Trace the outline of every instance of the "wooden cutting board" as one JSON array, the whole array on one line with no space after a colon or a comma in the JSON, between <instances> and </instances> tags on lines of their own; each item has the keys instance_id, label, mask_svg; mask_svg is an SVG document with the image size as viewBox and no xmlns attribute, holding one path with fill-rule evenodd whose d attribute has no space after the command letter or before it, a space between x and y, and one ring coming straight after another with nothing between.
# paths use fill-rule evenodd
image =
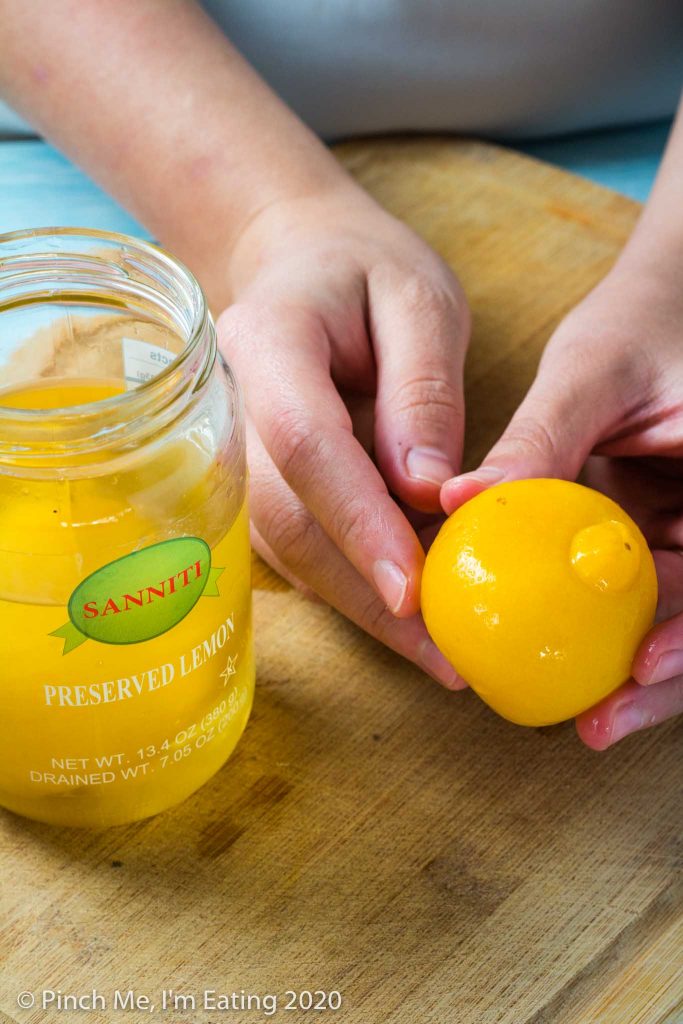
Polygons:
<instances>
[{"instance_id":1,"label":"wooden cutting board","mask_svg":"<svg viewBox=\"0 0 683 1024\"><path fill-rule=\"evenodd\" d=\"M0 814L1 1021L255 1021L269 1018L260 1012L48 1013L20 1010L16 994L48 987L71 993L133 989L158 1004L162 987L198 996L207 988L250 995L280 994L278 1020L338 1020L347 1024L668 1024L683 1021L682 924L680 877L681 791L680 722L635 736L603 755L582 748L571 725L531 731L496 718L472 693L449 694L325 607L306 603L257 561L255 602L259 675L257 706L244 739L228 767L183 806L148 822L95 835L58 830ZM379 200L423 234L461 274L475 313L475 334L468 364L468 464L474 464L498 435L532 377L541 350L556 322L608 269L638 215L636 204L591 184L498 148L464 141L389 141L346 145L339 154L350 170ZM341 991L342 1010L304 1014L283 1009L285 990Z\"/></svg>"}]
</instances>

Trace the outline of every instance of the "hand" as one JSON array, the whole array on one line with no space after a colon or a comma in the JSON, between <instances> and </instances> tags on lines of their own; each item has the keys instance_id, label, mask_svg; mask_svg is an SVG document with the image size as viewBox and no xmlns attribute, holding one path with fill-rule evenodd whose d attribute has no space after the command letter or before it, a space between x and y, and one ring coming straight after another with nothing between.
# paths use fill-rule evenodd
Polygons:
<instances>
[{"instance_id":1,"label":"hand","mask_svg":"<svg viewBox=\"0 0 683 1024\"><path fill-rule=\"evenodd\" d=\"M374 636L417 663L446 685L458 689L464 685L430 640L419 613L419 591L424 552L415 528L429 530L440 511L439 486L460 467L463 425L462 369L470 321L462 291L449 269L426 244L350 182L330 192L270 205L249 224L232 254L230 276L235 301L217 321L221 349L243 385L247 408L253 542L258 553L295 585L321 596Z\"/></svg>"},{"instance_id":2,"label":"hand","mask_svg":"<svg viewBox=\"0 0 683 1024\"><path fill-rule=\"evenodd\" d=\"M628 270L615 269L561 324L545 350L535 381L511 423L478 470L445 483L441 501L447 514L487 486L504 480L538 477L576 478L585 463L585 481L612 496L638 523L654 551L659 583L659 622L643 641L632 664L633 679L577 719L578 734L587 745L600 751L633 732L653 725L683 711L683 365L683 293L679 283L649 272L638 273L630 265Z\"/></svg>"}]
</instances>

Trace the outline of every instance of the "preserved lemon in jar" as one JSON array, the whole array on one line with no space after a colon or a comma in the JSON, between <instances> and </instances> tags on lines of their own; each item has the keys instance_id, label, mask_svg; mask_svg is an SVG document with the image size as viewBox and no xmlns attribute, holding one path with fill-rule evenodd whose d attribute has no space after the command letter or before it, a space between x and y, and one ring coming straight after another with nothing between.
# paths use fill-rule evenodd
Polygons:
<instances>
[{"instance_id":1,"label":"preserved lemon in jar","mask_svg":"<svg viewBox=\"0 0 683 1024\"><path fill-rule=\"evenodd\" d=\"M236 381L217 354L214 328L199 286L187 270L159 248L124 236L61 229L0 235L0 773L0 805L31 818L77 827L121 824L160 812L191 794L223 765L243 733L253 701L254 674L244 418Z\"/></svg>"}]
</instances>

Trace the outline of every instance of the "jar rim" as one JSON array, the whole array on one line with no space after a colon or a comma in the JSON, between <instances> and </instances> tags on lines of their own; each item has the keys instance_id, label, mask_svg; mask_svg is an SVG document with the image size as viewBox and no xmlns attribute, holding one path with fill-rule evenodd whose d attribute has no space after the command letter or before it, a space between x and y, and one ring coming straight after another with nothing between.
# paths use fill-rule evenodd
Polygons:
<instances>
[{"instance_id":1,"label":"jar rim","mask_svg":"<svg viewBox=\"0 0 683 1024\"><path fill-rule=\"evenodd\" d=\"M2 270L13 257L3 256L3 246L18 242L51 237L76 237L118 244L130 250L137 250L181 276L193 298L193 323L183 349L154 377L141 383L131 390L80 405L43 409L21 409L3 405L0 393L0 422L4 417L28 424L39 424L76 414L82 417L104 415L116 409L134 408L147 396L151 397L165 388L171 378L189 362L199 346L206 330L209 313L205 297L197 279L185 264L159 245L124 233L79 227L44 227L18 230L0 234L0 312L2 305Z\"/></svg>"}]
</instances>

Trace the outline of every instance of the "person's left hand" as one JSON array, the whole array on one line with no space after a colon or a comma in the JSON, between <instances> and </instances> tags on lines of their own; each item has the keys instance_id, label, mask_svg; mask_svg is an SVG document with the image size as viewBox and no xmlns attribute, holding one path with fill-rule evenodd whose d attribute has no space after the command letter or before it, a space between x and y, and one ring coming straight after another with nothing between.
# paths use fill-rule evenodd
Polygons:
<instances>
[{"instance_id":1,"label":"person's left hand","mask_svg":"<svg viewBox=\"0 0 683 1024\"><path fill-rule=\"evenodd\" d=\"M673 274L667 278L663 269L639 273L617 268L563 321L546 348L535 381L507 429L478 469L445 482L441 492L442 505L448 514L485 487L506 480L546 477L576 478L585 466L585 482L611 495L639 524L654 553L659 583L658 623L641 643L632 665L633 679L577 719L578 734L588 746L600 751L635 731L654 725L683 711L683 290Z\"/></svg>"}]
</instances>

